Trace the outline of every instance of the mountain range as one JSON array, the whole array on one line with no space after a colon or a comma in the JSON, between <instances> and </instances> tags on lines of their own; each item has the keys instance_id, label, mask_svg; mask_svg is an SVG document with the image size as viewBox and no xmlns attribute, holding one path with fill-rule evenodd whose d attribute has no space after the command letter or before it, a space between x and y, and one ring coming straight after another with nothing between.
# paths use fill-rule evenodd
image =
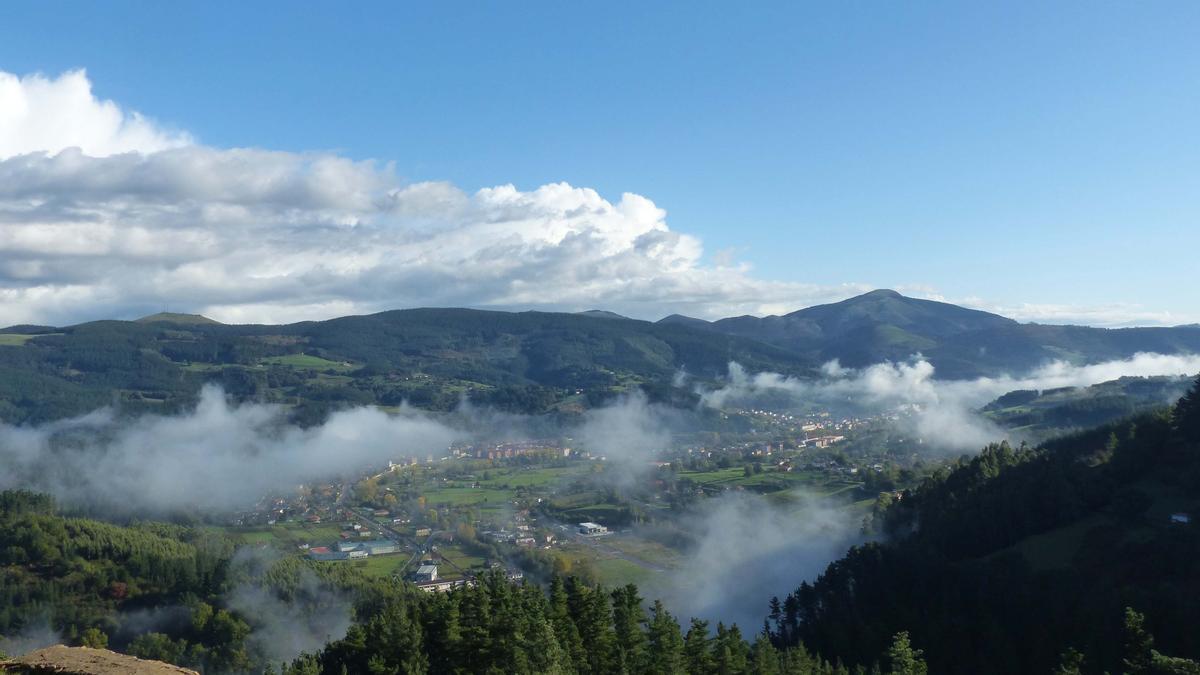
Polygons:
<instances>
[{"instance_id":1,"label":"mountain range","mask_svg":"<svg viewBox=\"0 0 1200 675\"><path fill-rule=\"evenodd\" d=\"M412 309L283 325L225 325L197 315L157 314L135 321L95 321L67 327L15 326L0 330L0 419L12 422L43 421L117 402L137 408L169 409L193 400L201 384L215 380L237 399L279 402L318 411L345 404L397 405L403 400L428 409L451 409L465 396L482 403L528 413L577 410L636 386L657 398L677 401L688 394L671 385L679 373L710 381L724 377L732 360L752 372L771 371L798 377L811 376L829 359L851 368L923 355L944 379L1023 372L1056 358L1078 364L1128 357L1139 352L1200 353L1200 326L1113 329L1025 324L994 314L878 290L836 303L807 308L784 316L736 317L711 322L675 315L652 323L596 309L581 313L505 312L464 309Z\"/></svg>"},{"instance_id":2,"label":"mountain range","mask_svg":"<svg viewBox=\"0 0 1200 675\"><path fill-rule=\"evenodd\" d=\"M907 297L891 290L877 290L839 302L811 307L781 316L739 316L711 322L674 314L658 322L750 338L788 350L810 362L822 363L834 359L848 367L860 367L884 361L904 360L919 352L934 365L940 377L953 379L1022 372L1056 359L1078 364L1125 358L1138 352L1191 353L1200 351L1200 325L1169 327L1108 329L1082 326L1023 324L1003 316L946 303Z\"/></svg>"}]
</instances>

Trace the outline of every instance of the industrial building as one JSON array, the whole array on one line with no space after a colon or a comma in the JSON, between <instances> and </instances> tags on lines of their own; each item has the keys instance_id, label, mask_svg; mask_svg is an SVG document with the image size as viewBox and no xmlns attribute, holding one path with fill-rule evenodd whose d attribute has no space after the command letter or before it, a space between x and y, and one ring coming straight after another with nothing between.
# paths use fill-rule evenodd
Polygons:
<instances>
[{"instance_id":1,"label":"industrial building","mask_svg":"<svg viewBox=\"0 0 1200 675\"><path fill-rule=\"evenodd\" d=\"M598 536L608 534L609 532L608 528L599 524L591 522L583 522L578 524L578 532L583 535L588 536Z\"/></svg>"}]
</instances>

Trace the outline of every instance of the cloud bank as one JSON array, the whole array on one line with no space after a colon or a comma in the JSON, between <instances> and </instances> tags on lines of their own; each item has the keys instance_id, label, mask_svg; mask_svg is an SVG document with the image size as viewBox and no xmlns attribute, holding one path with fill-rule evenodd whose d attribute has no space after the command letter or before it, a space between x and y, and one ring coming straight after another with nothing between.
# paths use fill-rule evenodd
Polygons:
<instances>
[{"instance_id":1,"label":"cloud bank","mask_svg":"<svg viewBox=\"0 0 1200 675\"><path fill-rule=\"evenodd\" d=\"M419 306L455 306L572 311L601 307L638 318L655 319L673 312L710 319L745 314L779 314L872 290L869 283L819 284L774 281L757 278L749 266L719 252L708 260L698 239L668 227L665 211L648 198L628 192L613 200L587 188L556 182L526 191L506 184L470 192L445 182L406 182L388 164L352 160L330 153L293 153L254 148L217 149L94 94L86 71L76 69L57 76L0 74L0 327L24 322L63 325L99 318L132 318L164 309L202 313L226 322L285 322ZM972 297L964 305L1007 312L1018 319L1112 325L1185 323L1187 318L1130 306L998 305ZM894 279L890 285L934 298L936 290Z\"/></svg>"},{"instance_id":2,"label":"cloud bank","mask_svg":"<svg viewBox=\"0 0 1200 675\"><path fill-rule=\"evenodd\" d=\"M84 71L72 71L57 77L0 75L0 325L19 323L65 324L93 318L131 317L163 309L202 313L227 322L284 322L411 306L462 306L579 310L598 306L651 319L675 311L708 317L785 311L870 290L865 284L823 286L756 280L747 266L726 260L707 265L699 240L668 228L665 211L643 196L627 193L612 201L590 189L559 183L524 191L508 184L469 193L445 182L402 182L389 166L322 153L291 153L249 148L215 149L94 96Z\"/></svg>"},{"instance_id":3,"label":"cloud bank","mask_svg":"<svg viewBox=\"0 0 1200 675\"><path fill-rule=\"evenodd\" d=\"M989 442L1007 438L1007 432L973 412L980 406L1007 392L1019 389L1046 389L1062 387L1083 387L1128 376L1193 376L1200 373L1200 355L1168 355L1153 353L1140 353L1126 359L1079 366L1062 361L1051 362L1027 374L1019 376L984 377L971 380L936 380L934 366L922 358L900 363L887 362L860 369L846 369L833 360L822 368L822 379L802 380L768 372L750 374L737 363L730 363L728 383L719 389L700 391L702 405L717 407L745 404L764 394L785 394L796 400L806 400L824 404L852 404L874 410L894 409L905 405L913 409L914 432L935 447L957 450L975 450Z\"/></svg>"},{"instance_id":4,"label":"cloud bank","mask_svg":"<svg viewBox=\"0 0 1200 675\"><path fill-rule=\"evenodd\" d=\"M0 426L0 489L21 488L49 492L68 504L120 512L159 514L187 511L226 511L247 507L266 495L295 489L301 483L331 476L352 474L395 458L440 453L461 433L414 411L394 417L369 407L334 413L324 425L307 429L286 425L281 407L256 404L230 405L219 388L207 386L194 410L179 416L146 415L133 419L118 419L110 409L39 427Z\"/></svg>"},{"instance_id":5,"label":"cloud bank","mask_svg":"<svg viewBox=\"0 0 1200 675\"><path fill-rule=\"evenodd\" d=\"M391 460L445 456L448 446L457 441L534 438L562 434L578 439L590 452L609 459L615 475L626 481L646 470L655 451L670 445L670 431L686 428L688 421L684 412L648 403L640 393L615 399L610 404L587 411L576 424L562 427L544 418L505 414L464 404L451 414L437 416L408 407L393 415L368 406L335 412L321 425L305 429L288 423L285 407L254 403L232 404L218 386L206 384L194 409L175 415L118 416L112 409L101 409L80 417L34 426L0 425L0 489L21 488L53 494L63 503L89 510L129 515L168 516L183 513L221 513L249 508L264 496L292 493L302 484L342 477L349 479L377 470Z\"/></svg>"}]
</instances>

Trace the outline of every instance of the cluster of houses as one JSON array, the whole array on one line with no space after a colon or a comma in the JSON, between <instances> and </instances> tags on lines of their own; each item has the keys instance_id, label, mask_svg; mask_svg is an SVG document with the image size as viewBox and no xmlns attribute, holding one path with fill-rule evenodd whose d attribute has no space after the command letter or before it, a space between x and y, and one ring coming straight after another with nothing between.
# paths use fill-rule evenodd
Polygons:
<instances>
[{"instance_id":1,"label":"cluster of houses","mask_svg":"<svg viewBox=\"0 0 1200 675\"><path fill-rule=\"evenodd\" d=\"M262 499L252 510L233 514L228 523L233 526L273 526L280 522L299 520L312 523L318 523L333 515L332 507L334 486L319 486L310 492L289 498L274 496Z\"/></svg>"},{"instance_id":2,"label":"cluster of houses","mask_svg":"<svg viewBox=\"0 0 1200 675\"><path fill-rule=\"evenodd\" d=\"M548 440L537 440L533 441L518 441L476 445L464 444L451 446L450 452L452 456L459 457L494 460L511 458L528 455L548 455L570 457L572 452L570 448L562 446L558 441Z\"/></svg>"},{"instance_id":3,"label":"cluster of houses","mask_svg":"<svg viewBox=\"0 0 1200 675\"><path fill-rule=\"evenodd\" d=\"M543 544L547 549L555 542L554 534L547 532L539 535L529 521L529 512L526 508L514 513L510 522L498 530L489 530L480 532L479 536L483 539L499 543L505 543L524 548L534 548Z\"/></svg>"}]
</instances>

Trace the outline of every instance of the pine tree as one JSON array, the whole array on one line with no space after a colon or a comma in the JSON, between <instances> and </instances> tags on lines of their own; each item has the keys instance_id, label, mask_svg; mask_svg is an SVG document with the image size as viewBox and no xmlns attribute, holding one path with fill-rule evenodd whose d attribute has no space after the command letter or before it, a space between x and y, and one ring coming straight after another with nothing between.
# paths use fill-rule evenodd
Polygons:
<instances>
[{"instance_id":1,"label":"pine tree","mask_svg":"<svg viewBox=\"0 0 1200 675\"><path fill-rule=\"evenodd\" d=\"M1055 675L1081 675L1085 656L1073 648L1068 648L1060 658L1060 663L1055 671Z\"/></svg>"},{"instance_id":2,"label":"pine tree","mask_svg":"<svg viewBox=\"0 0 1200 675\"><path fill-rule=\"evenodd\" d=\"M565 652L568 663L572 669L579 669L585 661L586 657L581 637L571 614L569 595L561 577L555 576L551 582L549 607L550 617L558 642Z\"/></svg>"},{"instance_id":3,"label":"pine tree","mask_svg":"<svg viewBox=\"0 0 1200 675\"><path fill-rule=\"evenodd\" d=\"M617 666L616 641L612 623L612 614L608 595L600 586L589 590L584 622L580 629L581 638L586 646L588 671L596 675L609 675L615 671Z\"/></svg>"},{"instance_id":4,"label":"pine tree","mask_svg":"<svg viewBox=\"0 0 1200 675\"><path fill-rule=\"evenodd\" d=\"M451 595L438 595L435 608L429 612L430 616L426 631L432 639L428 640L428 653L432 672L448 672L454 669L457 657L461 652L462 641L458 593Z\"/></svg>"},{"instance_id":5,"label":"pine tree","mask_svg":"<svg viewBox=\"0 0 1200 675\"><path fill-rule=\"evenodd\" d=\"M1185 442L1194 443L1200 443L1200 379L1199 377L1192 387L1176 404L1172 413L1172 424L1176 432Z\"/></svg>"},{"instance_id":6,"label":"pine tree","mask_svg":"<svg viewBox=\"0 0 1200 675\"><path fill-rule=\"evenodd\" d=\"M629 673L643 673L647 656L646 647L646 636L642 628L646 621L645 613L642 607L642 600L635 585L630 584L612 591L613 619L618 662L617 667L620 672Z\"/></svg>"},{"instance_id":7,"label":"pine tree","mask_svg":"<svg viewBox=\"0 0 1200 675\"><path fill-rule=\"evenodd\" d=\"M1128 607L1125 609L1124 624L1124 656L1123 663L1129 675L1139 675L1150 672L1153 648L1153 638L1144 628L1145 616Z\"/></svg>"},{"instance_id":8,"label":"pine tree","mask_svg":"<svg viewBox=\"0 0 1200 675\"><path fill-rule=\"evenodd\" d=\"M708 622L693 617L690 626L684 639L684 654L686 669L690 675L708 675L714 672L715 666L711 650L708 632Z\"/></svg>"},{"instance_id":9,"label":"pine tree","mask_svg":"<svg viewBox=\"0 0 1200 675\"><path fill-rule=\"evenodd\" d=\"M731 675L744 672L748 666L748 647L742 637L740 631L735 624L727 629L723 623L718 623L717 634L714 644L714 657L716 672L720 675Z\"/></svg>"},{"instance_id":10,"label":"pine tree","mask_svg":"<svg viewBox=\"0 0 1200 675\"><path fill-rule=\"evenodd\" d=\"M887 652L887 658L890 666L889 675L926 675L927 667L922 657L923 651L912 648L907 630L896 634Z\"/></svg>"},{"instance_id":11,"label":"pine tree","mask_svg":"<svg viewBox=\"0 0 1200 675\"><path fill-rule=\"evenodd\" d=\"M781 671L779 654L771 642L765 631L758 635L751 649L751 671L757 675L779 675Z\"/></svg>"},{"instance_id":12,"label":"pine tree","mask_svg":"<svg viewBox=\"0 0 1200 675\"><path fill-rule=\"evenodd\" d=\"M799 643L795 646L787 649L782 653L782 674L787 675L813 675L820 672L817 661L809 654L803 643Z\"/></svg>"},{"instance_id":13,"label":"pine tree","mask_svg":"<svg viewBox=\"0 0 1200 675\"><path fill-rule=\"evenodd\" d=\"M680 626L674 617L666 610L661 601L656 600L652 607L648 635L648 659L645 674L653 674L676 675L684 672L684 642Z\"/></svg>"},{"instance_id":14,"label":"pine tree","mask_svg":"<svg viewBox=\"0 0 1200 675\"><path fill-rule=\"evenodd\" d=\"M568 675L574 672L569 656L559 643L552 623L548 618L539 621L531 635L529 655L529 662L532 672L548 675Z\"/></svg>"}]
</instances>

